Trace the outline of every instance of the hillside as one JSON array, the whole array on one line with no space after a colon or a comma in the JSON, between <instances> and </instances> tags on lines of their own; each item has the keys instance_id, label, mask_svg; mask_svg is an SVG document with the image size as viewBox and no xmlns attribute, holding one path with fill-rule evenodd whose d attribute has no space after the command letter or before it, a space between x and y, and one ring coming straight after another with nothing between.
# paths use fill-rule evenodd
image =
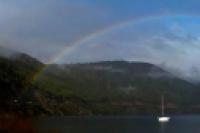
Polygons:
<instances>
[{"instance_id":1,"label":"hillside","mask_svg":"<svg viewBox=\"0 0 200 133\"><path fill-rule=\"evenodd\" d=\"M161 95L165 94L168 113L200 113L199 104L199 97L200 91L198 86L181 79L170 73L155 65L143 62L110 61L106 61L93 63L57 65L56 64L48 65L35 82L31 81L31 76L46 65L25 54L18 54L10 58L0 57L0 84L2 93L1 94L1 107L7 110L22 110L21 113L30 114L72 115L98 115L131 114L135 115L140 114L156 114L160 113L160 101Z\"/></svg>"}]
</instances>

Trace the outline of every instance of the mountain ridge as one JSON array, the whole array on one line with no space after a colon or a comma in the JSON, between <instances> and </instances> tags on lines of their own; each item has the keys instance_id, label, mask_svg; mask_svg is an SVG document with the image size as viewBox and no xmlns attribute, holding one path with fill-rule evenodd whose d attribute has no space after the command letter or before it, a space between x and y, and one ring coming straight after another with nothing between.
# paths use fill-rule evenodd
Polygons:
<instances>
[{"instance_id":1,"label":"mountain ridge","mask_svg":"<svg viewBox=\"0 0 200 133\"><path fill-rule=\"evenodd\" d=\"M167 107L170 113L187 113L200 112L199 107L199 99L198 94L200 94L199 87L179 78L157 66L153 64L142 62L111 61L107 61L91 63L67 64L62 65L58 64L46 65L26 54L17 54L20 55L13 59L1 57L0 60L1 75L0 82L1 91L5 91L6 87L7 93L1 99L2 103L8 107L18 111L23 109L22 113L31 115L40 114L63 115L98 115L129 114L135 115L140 114L158 114L160 111L160 95L165 94L167 101ZM42 67L47 67L41 75L33 84L28 77ZM12 99L7 102L6 103L7 99ZM18 101L17 103L13 103L13 101Z\"/></svg>"}]
</instances>

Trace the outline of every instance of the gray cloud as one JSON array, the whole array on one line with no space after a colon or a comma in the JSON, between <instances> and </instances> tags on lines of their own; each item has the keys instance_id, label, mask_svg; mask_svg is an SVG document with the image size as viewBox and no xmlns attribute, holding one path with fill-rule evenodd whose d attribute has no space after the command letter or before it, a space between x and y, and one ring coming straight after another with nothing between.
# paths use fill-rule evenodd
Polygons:
<instances>
[{"instance_id":1,"label":"gray cloud","mask_svg":"<svg viewBox=\"0 0 200 133\"><path fill-rule=\"evenodd\" d=\"M59 0L59 2L56 0L0 0L0 46L7 47L16 51L25 52L46 62L57 55L65 47L72 44L78 40L94 32L113 25L114 24L123 21L128 18L132 18L140 16L151 15L166 9L171 12L182 12L182 11L190 13L199 11L198 4L192 2L196 10L191 11L192 7L187 4L183 4L182 8L178 11L177 10L178 5L171 7L171 4L166 2L160 7L154 7L154 4L146 4L146 1L140 2L138 7L134 2L126 1L121 4L121 0L115 3L106 2L106 5L100 2L93 2L77 0ZM200 28L199 19L196 24L194 21L179 21L170 21L163 19L162 23L158 19L134 25L130 25L98 37L89 40L60 59L60 63L81 62L85 62L103 60L118 60L120 59L133 61L138 60L158 64L166 64L164 66L173 70L179 69L185 72L184 76L191 77L200 71L200 63L196 57L200 57L200 41L198 28ZM147 10L147 6L151 6L151 11ZM160 0L156 0L154 2L159 4ZM200 74L196 74L196 78Z\"/></svg>"},{"instance_id":2,"label":"gray cloud","mask_svg":"<svg viewBox=\"0 0 200 133\"><path fill-rule=\"evenodd\" d=\"M89 34L108 25L113 22L110 16L108 11L98 9L96 6L89 3L84 3L84 4L68 1L62 1L58 2L54 0L38 0L30 1L20 0L17 2L9 0L7 1L0 1L0 45L4 46L24 52L28 53L44 61L48 60L57 54L64 46L68 45L72 42Z\"/></svg>"}]
</instances>

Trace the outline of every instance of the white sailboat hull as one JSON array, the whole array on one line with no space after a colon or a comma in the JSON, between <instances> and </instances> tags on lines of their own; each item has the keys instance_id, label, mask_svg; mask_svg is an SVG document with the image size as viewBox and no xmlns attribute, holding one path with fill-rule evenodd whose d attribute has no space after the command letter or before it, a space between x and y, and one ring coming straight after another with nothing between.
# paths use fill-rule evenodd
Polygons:
<instances>
[{"instance_id":1,"label":"white sailboat hull","mask_svg":"<svg viewBox=\"0 0 200 133\"><path fill-rule=\"evenodd\" d=\"M170 121L170 117L166 117L162 116L164 117L158 117L158 121L161 122L169 122Z\"/></svg>"}]
</instances>

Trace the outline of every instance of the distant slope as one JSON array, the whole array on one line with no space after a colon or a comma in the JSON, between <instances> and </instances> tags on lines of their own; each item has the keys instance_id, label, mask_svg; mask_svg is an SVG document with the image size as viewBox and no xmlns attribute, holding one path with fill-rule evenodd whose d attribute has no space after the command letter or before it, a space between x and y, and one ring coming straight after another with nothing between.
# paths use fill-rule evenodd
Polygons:
<instances>
[{"instance_id":1,"label":"distant slope","mask_svg":"<svg viewBox=\"0 0 200 133\"><path fill-rule=\"evenodd\" d=\"M103 114L138 113L146 113L159 112L160 102L160 97L164 94L170 107L171 112L175 112L181 108L185 111L184 106L188 106L188 103L192 104L196 101L197 95L199 91L196 86L184 80L180 79L176 77L172 74L152 64L139 62L111 61L106 61L102 62L81 64L57 65L50 65L46 70L44 74L40 79L39 83L41 86L41 88L46 88L45 91L63 97L69 97L73 96L81 98L92 106L92 112Z\"/></svg>"},{"instance_id":2,"label":"distant slope","mask_svg":"<svg viewBox=\"0 0 200 133\"><path fill-rule=\"evenodd\" d=\"M45 65L36 59L31 57L27 54L16 53L8 58L4 57L0 57L0 85L1 97L0 99L2 107L6 110L8 109L17 110L25 114L41 114L64 115L98 115L102 114L106 115L123 114L156 114L160 113L160 97L164 94L166 98L166 105L169 113L189 113L200 112L199 106L200 102L199 94L200 94L199 86L190 83L182 79L178 78L172 74L153 64L142 62L110 61L91 63L60 65L53 64L48 66L34 83L31 80L32 75Z\"/></svg>"}]
</instances>

